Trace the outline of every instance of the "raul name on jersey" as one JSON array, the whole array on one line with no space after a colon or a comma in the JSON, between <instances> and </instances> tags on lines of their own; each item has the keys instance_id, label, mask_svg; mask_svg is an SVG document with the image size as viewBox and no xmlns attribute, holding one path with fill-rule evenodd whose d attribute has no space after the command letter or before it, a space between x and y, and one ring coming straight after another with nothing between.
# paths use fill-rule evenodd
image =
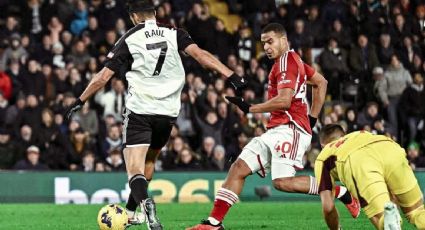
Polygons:
<instances>
[{"instance_id":1,"label":"raul name on jersey","mask_svg":"<svg viewBox=\"0 0 425 230\"><path fill-rule=\"evenodd\" d=\"M145 31L145 35L147 39L148 38L155 36L164 37L164 30L156 29L155 30L151 30L151 32L147 31Z\"/></svg>"}]
</instances>

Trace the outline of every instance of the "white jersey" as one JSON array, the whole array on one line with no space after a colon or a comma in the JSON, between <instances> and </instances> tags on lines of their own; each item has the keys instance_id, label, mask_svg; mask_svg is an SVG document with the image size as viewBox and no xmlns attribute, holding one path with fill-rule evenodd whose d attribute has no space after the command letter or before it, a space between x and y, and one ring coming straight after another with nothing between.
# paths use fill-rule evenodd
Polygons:
<instances>
[{"instance_id":1,"label":"white jersey","mask_svg":"<svg viewBox=\"0 0 425 230\"><path fill-rule=\"evenodd\" d=\"M179 53L180 50L184 50L188 45L194 43L186 31L157 23L155 20L148 20L137 25L121 37L107 56L107 60L105 66L116 72L120 72L125 71L125 76L128 83L128 94L126 100L126 108L137 114L164 115L173 117L177 117L181 106L180 95L185 82L185 73Z\"/></svg>"}]
</instances>

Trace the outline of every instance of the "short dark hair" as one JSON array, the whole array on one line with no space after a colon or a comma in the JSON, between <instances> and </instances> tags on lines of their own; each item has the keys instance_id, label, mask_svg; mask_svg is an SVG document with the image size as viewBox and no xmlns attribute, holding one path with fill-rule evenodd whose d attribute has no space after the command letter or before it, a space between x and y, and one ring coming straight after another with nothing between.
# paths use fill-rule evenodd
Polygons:
<instances>
[{"instance_id":1,"label":"short dark hair","mask_svg":"<svg viewBox=\"0 0 425 230\"><path fill-rule=\"evenodd\" d=\"M153 13L155 12L155 8L151 0L127 0L127 2L126 4L128 13Z\"/></svg>"},{"instance_id":2,"label":"short dark hair","mask_svg":"<svg viewBox=\"0 0 425 230\"><path fill-rule=\"evenodd\" d=\"M276 33L282 34L283 36L287 36L285 35L287 34L285 29L282 24L276 23L269 23L269 24L265 26L262 30L262 33L267 33L272 31Z\"/></svg>"},{"instance_id":3,"label":"short dark hair","mask_svg":"<svg viewBox=\"0 0 425 230\"><path fill-rule=\"evenodd\" d=\"M322 144L326 144L335 140L344 135L345 135L345 132L342 126L338 124L328 124L321 128L319 135L320 143Z\"/></svg>"}]
</instances>

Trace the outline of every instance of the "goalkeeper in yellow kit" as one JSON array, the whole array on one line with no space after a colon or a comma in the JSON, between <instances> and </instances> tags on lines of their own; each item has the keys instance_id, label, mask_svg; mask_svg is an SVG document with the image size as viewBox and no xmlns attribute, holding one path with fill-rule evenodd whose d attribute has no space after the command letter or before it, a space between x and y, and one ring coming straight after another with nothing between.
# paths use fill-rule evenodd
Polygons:
<instances>
[{"instance_id":1,"label":"goalkeeper in yellow kit","mask_svg":"<svg viewBox=\"0 0 425 230\"><path fill-rule=\"evenodd\" d=\"M318 183L324 216L329 229L340 229L338 214L334 204L334 196L332 195L336 180L340 181L345 185L352 195L358 199L367 216L377 229L400 229L400 217L396 205L390 201L393 195L409 222L413 224L419 229L425 229L425 212L423 202L423 196L412 170L408 164L405 152L397 143L385 136L372 134L364 131L358 131L346 135L341 125L331 124L323 127L319 135L321 144L325 146L319 155L315 163L315 173Z\"/></svg>"}]
</instances>

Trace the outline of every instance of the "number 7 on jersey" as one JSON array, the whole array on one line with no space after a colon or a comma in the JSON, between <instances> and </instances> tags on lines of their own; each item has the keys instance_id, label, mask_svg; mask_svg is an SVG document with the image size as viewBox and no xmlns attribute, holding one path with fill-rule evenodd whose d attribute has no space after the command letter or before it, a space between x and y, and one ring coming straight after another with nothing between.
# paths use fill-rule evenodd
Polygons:
<instances>
[{"instance_id":1,"label":"number 7 on jersey","mask_svg":"<svg viewBox=\"0 0 425 230\"><path fill-rule=\"evenodd\" d=\"M160 42L151 44L146 44L147 51L148 50L150 50L161 49L161 50L156 66L154 71L153 76L158 76L160 73L165 60L166 53L168 48L167 43L166 41L162 41L164 42Z\"/></svg>"}]
</instances>

